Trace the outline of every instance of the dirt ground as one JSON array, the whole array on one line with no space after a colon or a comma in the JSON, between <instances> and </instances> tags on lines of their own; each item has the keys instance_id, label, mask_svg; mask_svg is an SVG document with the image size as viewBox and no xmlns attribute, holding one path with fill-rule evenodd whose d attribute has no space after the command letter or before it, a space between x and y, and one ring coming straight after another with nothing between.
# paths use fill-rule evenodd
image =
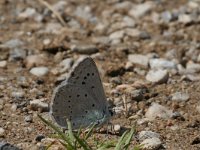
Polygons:
<instances>
[{"instance_id":1,"label":"dirt ground","mask_svg":"<svg viewBox=\"0 0 200 150\"><path fill-rule=\"evenodd\" d=\"M200 150L200 81L198 77L200 76L200 69L198 70L200 63L200 21L199 17L200 13L200 9L194 5L200 6L198 1L191 2L186 0L172 1L165 0L151 1L154 5L147 13L142 16L132 17L127 5L122 7L115 6L121 3L130 2L133 6L149 2L140 0L133 1L120 1L114 0L108 1L102 0L84 1L80 0L74 1L65 1L56 7L55 5L62 1L50 0L48 1L59 13L65 22L65 25L44 5L38 1L18 0L19 1L5 0L0 0L0 64L6 61L6 65L0 65L0 127L3 131L0 134L0 141L5 141L24 149L36 149L39 142L34 139L40 135L48 136L52 131L41 122L37 116L38 111L44 116L48 114L48 110L36 110L31 107L30 102L37 99L42 100L46 104L50 104L52 96L53 90L63 79L63 75L69 71L70 67L64 71L59 71L59 63L66 58L70 58L74 61L83 54L92 56L98 67L105 89L106 97L116 105L118 100L122 101L124 94L130 102L131 106L128 111L128 115L124 115L123 111L110 119L113 124L118 124L122 127L131 128L136 122L137 133L148 130L158 133L162 142L161 146L156 149L179 150ZM185 73L181 73L177 68L169 70L169 76L167 81L162 83L154 83L147 81L146 76L151 67L130 63L128 56L132 54L151 55L173 61L185 67L191 62L197 64L195 72ZM165 119L159 117L153 120L142 123L137 123L141 120L145 118L145 114L153 103L157 103L174 112L178 112L179 115ZM182 22L176 18L165 21L157 21L157 16L161 15L164 11L175 12L176 11L187 14L194 14L197 20ZM119 30L124 32L126 27L122 25L116 25L116 22L120 22L125 15L134 18L135 25L129 28L137 29L141 33L128 36L134 31L114 36L121 36L112 38L111 34ZM175 101L171 100L172 94L177 92L183 92L189 94L189 99L185 101ZM44 66L48 68L48 73L42 76L38 76L31 73L31 69L39 66ZM138 101L131 97L131 91L124 90L128 88L143 91L142 96ZM171 58L167 57L166 53L171 50L174 50L176 54ZM37 55L32 62L28 56ZM80 11L76 8L84 6L89 6ZM85 46L91 45L88 51L81 47ZM188 74L195 76L195 80L188 78ZM140 143L135 137L133 143ZM86 14L78 14L84 10ZM25 10L29 7L29 12ZM131 115L133 118L130 122Z\"/></svg>"}]
</instances>

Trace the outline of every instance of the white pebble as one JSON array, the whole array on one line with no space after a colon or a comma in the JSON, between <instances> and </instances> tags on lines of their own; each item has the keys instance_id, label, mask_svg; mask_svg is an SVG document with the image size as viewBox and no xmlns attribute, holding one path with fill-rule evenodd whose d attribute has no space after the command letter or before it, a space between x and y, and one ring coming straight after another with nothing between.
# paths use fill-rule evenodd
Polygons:
<instances>
[{"instance_id":1,"label":"white pebble","mask_svg":"<svg viewBox=\"0 0 200 150\"><path fill-rule=\"evenodd\" d=\"M0 61L0 68L5 68L7 65L7 61Z\"/></svg>"},{"instance_id":2,"label":"white pebble","mask_svg":"<svg viewBox=\"0 0 200 150\"><path fill-rule=\"evenodd\" d=\"M118 125L114 125L114 130L115 132L119 132L121 130L121 126L117 124Z\"/></svg>"},{"instance_id":3,"label":"white pebble","mask_svg":"<svg viewBox=\"0 0 200 150\"><path fill-rule=\"evenodd\" d=\"M147 80L151 82L160 84L165 83L168 81L169 75L168 71L166 70L151 70L147 73L146 77L146 81Z\"/></svg>"},{"instance_id":4,"label":"white pebble","mask_svg":"<svg viewBox=\"0 0 200 150\"><path fill-rule=\"evenodd\" d=\"M140 144L142 147L143 148L147 150L154 150L158 149L161 145L162 143L160 139L158 138L148 138L150 139L146 139L142 142Z\"/></svg>"},{"instance_id":5,"label":"white pebble","mask_svg":"<svg viewBox=\"0 0 200 150\"><path fill-rule=\"evenodd\" d=\"M141 131L139 134L139 140L142 141L146 139L153 138L160 138L160 135L158 133L150 131Z\"/></svg>"},{"instance_id":6,"label":"white pebble","mask_svg":"<svg viewBox=\"0 0 200 150\"><path fill-rule=\"evenodd\" d=\"M170 110L163 106L156 103L153 103L149 108L146 113L145 116L150 120L155 120L157 117L163 119L167 119L171 118L173 114L172 110Z\"/></svg>"},{"instance_id":7,"label":"white pebble","mask_svg":"<svg viewBox=\"0 0 200 150\"><path fill-rule=\"evenodd\" d=\"M4 129L0 127L0 137L4 137L5 135L5 130Z\"/></svg>"},{"instance_id":8,"label":"white pebble","mask_svg":"<svg viewBox=\"0 0 200 150\"><path fill-rule=\"evenodd\" d=\"M147 56L138 54L132 54L128 55L128 60L134 64L137 64L147 68L148 66L149 58Z\"/></svg>"},{"instance_id":9,"label":"white pebble","mask_svg":"<svg viewBox=\"0 0 200 150\"><path fill-rule=\"evenodd\" d=\"M31 109L35 110L48 111L49 107L47 103L41 102L44 100L42 99L38 99L30 101L30 103Z\"/></svg>"},{"instance_id":10,"label":"white pebble","mask_svg":"<svg viewBox=\"0 0 200 150\"><path fill-rule=\"evenodd\" d=\"M173 61L169 61L165 59L161 58L156 58L154 59L150 59L149 63L151 68L154 69L176 69L176 65Z\"/></svg>"},{"instance_id":11,"label":"white pebble","mask_svg":"<svg viewBox=\"0 0 200 150\"><path fill-rule=\"evenodd\" d=\"M31 69L30 72L32 74L39 77L42 76L46 75L48 73L49 69L46 67L35 67Z\"/></svg>"},{"instance_id":12,"label":"white pebble","mask_svg":"<svg viewBox=\"0 0 200 150\"><path fill-rule=\"evenodd\" d=\"M189 98L189 94L181 92L177 92L173 94L172 95L172 100L175 101L181 102L182 101L187 101Z\"/></svg>"}]
</instances>

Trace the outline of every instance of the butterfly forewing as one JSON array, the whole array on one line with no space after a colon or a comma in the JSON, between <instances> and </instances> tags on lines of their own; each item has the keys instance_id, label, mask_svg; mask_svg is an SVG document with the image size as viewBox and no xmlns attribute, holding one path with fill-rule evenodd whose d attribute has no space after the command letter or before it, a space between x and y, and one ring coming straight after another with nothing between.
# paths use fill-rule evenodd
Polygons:
<instances>
[{"instance_id":1,"label":"butterfly forewing","mask_svg":"<svg viewBox=\"0 0 200 150\"><path fill-rule=\"evenodd\" d=\"M99 107L101 108L105 107L105 103L107 103L106 98L101 80L95 63L92 58L88 57L84 59L77 64L74 69L70 74L70 75L67 80L70 83L75 84L88 91L93 98L99 103Z\"/></svg>"}]
</instances>

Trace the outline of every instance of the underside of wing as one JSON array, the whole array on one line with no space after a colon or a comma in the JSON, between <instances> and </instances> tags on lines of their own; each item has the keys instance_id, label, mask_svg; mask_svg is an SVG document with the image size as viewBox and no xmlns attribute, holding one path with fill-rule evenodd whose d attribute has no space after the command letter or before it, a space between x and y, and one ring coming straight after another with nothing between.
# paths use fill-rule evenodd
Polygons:
<instances>
[{"instance_id":1,"label":"underside of wing","mask_svg":"<svg viewBox=\"0 0 200 150\"><path fill-rule=\"evenodd\" d=\"M72 129L77 129L81 127L86 127L92 124L93 123L102 123L105 119L106 121L106 109L99 109L98 102L85 90L83 88L76 85L70 84L66 84L64 85L62 84L55 90L53 98L51 105L51 114L53 118L56 122L59 125L64 128L68 127L67 126L66 120L70 120L72 124Z\"/></svg>"}]
</instances>

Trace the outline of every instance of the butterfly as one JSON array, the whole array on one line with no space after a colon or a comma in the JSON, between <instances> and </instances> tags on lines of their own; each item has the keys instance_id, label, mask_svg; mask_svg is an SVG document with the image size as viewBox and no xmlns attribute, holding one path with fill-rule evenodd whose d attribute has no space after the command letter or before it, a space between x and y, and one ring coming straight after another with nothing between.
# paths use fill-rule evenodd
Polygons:
<instances>
[{"instance_id":1,"label":"butterfly","mask_svg":"<svg viewBox=\"0 0 200 150\"><path fill-rule=\"evenodd\" d=\"M65 81L62 82L54 91L54 92L51 104L51 109L50 113L53 118L58 125L64 128L67 128L67 119L72 123L72 129L76 129L88 127L92 124L96 124L100 125L109 119L111 115L109 111L107 102L103 87L97 67L95 63L91 57L86 57L78 61L69 74Z\"/></svg>"}]
</instances>

